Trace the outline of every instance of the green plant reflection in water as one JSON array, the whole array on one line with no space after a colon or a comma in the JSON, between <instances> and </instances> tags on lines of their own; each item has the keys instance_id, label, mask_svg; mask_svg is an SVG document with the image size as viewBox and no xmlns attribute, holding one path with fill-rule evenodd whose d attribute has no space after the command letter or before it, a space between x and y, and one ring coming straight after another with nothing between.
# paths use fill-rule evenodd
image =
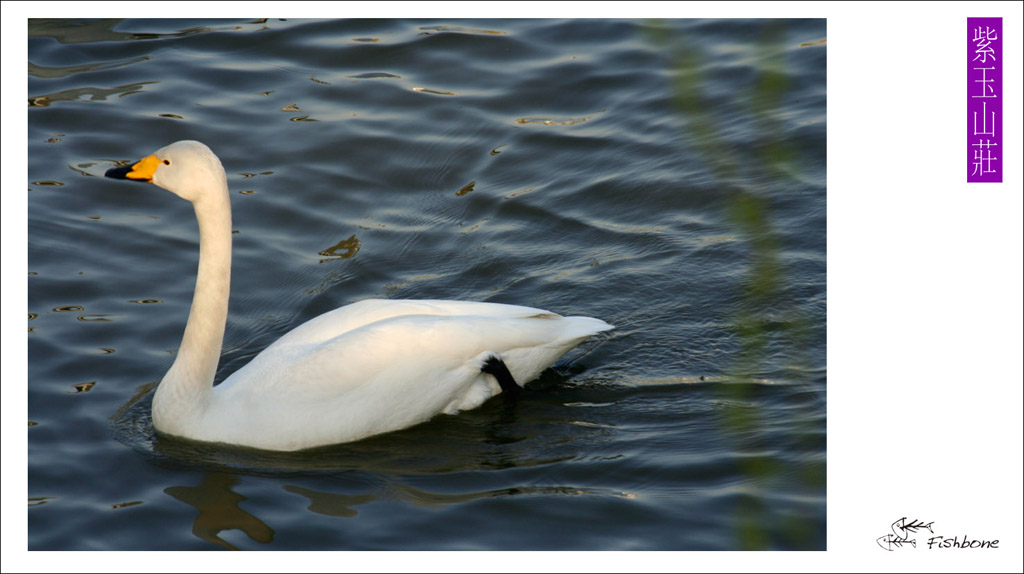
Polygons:
<instances>
[{"instance_id":1,"label":"green plant reflection in water","mask_svg":"<svg viewBox=\"0 0 1024 574\"><path fill-rule=\"evenodd\" d=\"M753 394L766 375L776 369L770 348L785 348L790 355L790 364L784 366L786 384L809 385L809 330L807 321L788 293L790 286L779 255L781 243L774 229L769 205L759 194L760 188L794 181L806 164L785 137L779 115L790 87L785 61L787 21L768 20L754 24L758 29L756 71L747 102L759 138L752 161L741 159L724 139L715 120L715 104L701 93L703 55L698 47L688 44L686 34L673 29L672 23L652 22L648 29L653 42L670 50L673 84L673 105L688 133L687 138L725 196L725 216L749 248L749 269L742 282L742 291L730 322L739 347L728 381L717 385L724 402L722 421L726 434L741 454L740 470L749 479L737 503L737 534L739 547L746 550L805 548L810 540L824 538L811 531L811 520L797 516L777 517L760 501L765 498L756 490L825 494L825 463L809 462L795 475L764 449L762 442L764 421L760 419ZM813 442L820 428L797 429L795 442ZM824 50L824 41L799 44ZM803 420L818 420L812 415Z\"/></svg>"}]
</instances>

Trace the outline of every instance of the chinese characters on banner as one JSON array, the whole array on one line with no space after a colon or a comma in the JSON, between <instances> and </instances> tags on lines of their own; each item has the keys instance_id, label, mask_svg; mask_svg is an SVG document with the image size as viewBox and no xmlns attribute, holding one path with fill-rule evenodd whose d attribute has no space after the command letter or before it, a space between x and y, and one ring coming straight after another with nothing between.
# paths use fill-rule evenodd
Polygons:
<instances>
[{"instance_id":1,"label":"chinese characters on banner","mask_svg":"<svg viewBox=\"0 0 1024 574\"><path fill-rule=\"evenodd\" d=\"M967 144L968 151L967 182L1002 182L1003 147L1002 142L1002 62L1003 58L1002 43L1002 18L968 18L967 93Z\"/></svg>"}]
</instances>

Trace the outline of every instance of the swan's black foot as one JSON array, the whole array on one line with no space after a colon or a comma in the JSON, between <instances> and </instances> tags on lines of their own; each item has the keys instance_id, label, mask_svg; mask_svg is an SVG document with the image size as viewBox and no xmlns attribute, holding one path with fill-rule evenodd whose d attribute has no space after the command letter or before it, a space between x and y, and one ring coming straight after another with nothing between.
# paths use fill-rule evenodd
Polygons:
<instances>
[{"instance_id":1,"label":"swan's black foot","mask_svg":"<svg viewBox=\"0 0 1024 574\"><path fill-rule=\"evenodd\" d=\"M482 372L493 375L495 377L507 399L512 400L516 399L522 391L522 387L517 384L504 362L496 355L492 355L483 364L481 368Z\"/></svg>"}]
</instances>

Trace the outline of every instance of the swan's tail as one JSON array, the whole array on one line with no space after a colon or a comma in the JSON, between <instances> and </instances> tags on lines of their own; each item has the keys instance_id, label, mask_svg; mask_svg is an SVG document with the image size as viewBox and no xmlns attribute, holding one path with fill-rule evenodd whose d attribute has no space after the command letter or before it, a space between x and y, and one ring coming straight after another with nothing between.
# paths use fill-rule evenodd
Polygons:
<instances>
[{"instance_id":1,"label":"swan's tail","mask_svg":"<svg viewBox=\"0 0 1024 574\"><path fill-rule=\"evenodd\" d=\"M519 394L523 385L533 380L545 369L553 365L560 357L586 339L598 333L612 329L613 326L601 320L588 317L563 317L552 314L542 314L515 320L528 322L542 334L539 338L546 338L545 342L535 340L532 344L512 347L498 352L493 350L482 355L477 358L480 371L494 376L501 388L503 393L512 398ZM533 321L551 321L545 327Z\"/></svg>"},{"instance_id":2,"label":"swan's tail","mask_svg":"<svg viewBox=\"0 0 1024 574\"><path fill-rule=\"evenodd\" d=\"M575 316L563 318L565 324L559 341L574 341L579 342L600 332L615 329L613 326L599 319L589 317Z\"/></svg>"}]
</instances>

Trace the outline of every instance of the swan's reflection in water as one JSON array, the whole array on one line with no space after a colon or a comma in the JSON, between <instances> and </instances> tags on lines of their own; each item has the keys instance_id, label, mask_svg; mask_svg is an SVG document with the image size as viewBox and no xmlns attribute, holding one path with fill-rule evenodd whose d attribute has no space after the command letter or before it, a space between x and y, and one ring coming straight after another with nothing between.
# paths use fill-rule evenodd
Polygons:
<instances>
[{"instance_id":1,"label":"swan's reflection in water","mask_svg":"<svg viewBox=\"0 0 1024 574\"><path fill-rule=\"evenodd\" d=\"M373 503L421 507L447 507L488 499L514 497L566 497L633 498L633 493L562 482L552 484L545 479L543 469L553 464L579 459L589 444L607 440L615 430L594 413L569 407L574 418L587 414L594 420L584 426L575 419L565 421L566 403L578 404L580 396L574 389L557 389L551 392L527 392L517 404L495 401L455 417L441 417L412 429L320 449L284 453L197 442L153 433L145 403L128 410L118 426L130 444L149 454L158 465L198 472L206 477L199 486L171 486L163 492L200 510L191 532L200 539L230 549L238 549L220 536L226 530L239 530L261 545L275 542L274 524L284 546L288 524L304 512L332 518L348 519L366 516ZM282 501L287 517L274 513L263 517L267 523L239 507L246 498L231 489L243 487L252 475L264 477L291 496ZM613 402L615 398L589 390L585 398ZM500 472L506 469L531 470L513 478ZM273 493L263 493L270 500L279 500Z\"/></svg>"},{"instance_id":2,"label":"swan's reflection in water","mask_svg":"<svg viewBox=\"0 0 1024 574\"><path fill-rule=\"evenodd\" d=\"M221 545L231 550L238 550L238 548L219 537L219 533L226 530L240 530L256 542L267 543L272 542L275 532L268 525L258 518L239 508L238 504L247 498L231 490L231 487L239 481L236 477L224 474L211 474L198 487L174 486L166 488L164 492L176 499L197 508L200 512L194 523L192 531L195 536L203 540Z\"/></svg>"},{"instance_id":3,"label":"swan's reflection in water","mask_svg":"<svg viewBox=\"0 0 1024 574\"><path fill-rule=\"evenodd\" d=\"M260 519L238 506L248 498L230 489L240 481L235 475L212 473L198 486L172 486L163 490L166 494L199 510L192 528L193 534L199 539L219 545L231 550L240 550L219 536L221 532L229 530L240 530L254 541L265 544L273 541L275 531ZM350 495L322 492L294 485L285 485L283 490L309 498L308 511L334 517L350 518L357 515L357 511L350 507L375 501L378 497L372 494Z\"/></svg>"},{"instance_id":4,"label":"swan's reflection in water","mask_svg":"<svg viewBox=\"0 0 1024 574\"><path fill-rule=\"evenodd\" d=\"M285 491L307 497L310 502L307 509L312 512L328 516L347 518L355 517L359 513L350 507L371 502L379 498L373 494L351 495L337 494L317 491L302 487L291 485L287 485L283 487Z\"/></svg>"},{"instance_id":5,"label":"swan's reflection in water","mask_svg":"<svg viewBox=\"0 0 1024 574\"><path fill-rule=\"evenodd\" d=\"M401 501L418 506L448 506L489 498L523 496L592 496L610 498L633 498L635 494L607 489L569 486L522 485L513 487L456 493L433 492L413 487L400 480L391 480L375 492L360 494L343 494L320 491L294 485L283 485L283 490L309 499L305 510L321 515L340 518L353 518L359 513L355 507L380 500ZM197 538L233 550L240 549L219 536L222 531L239 530L256 542L267 544L274 540L275 531L262 520L240 508L239 504L248 499L230 489L240 481L235 475L212 473L198 486L171 486L163 491L170 496L199 510L191 531Z\"/></svg>"}]
</instances>

